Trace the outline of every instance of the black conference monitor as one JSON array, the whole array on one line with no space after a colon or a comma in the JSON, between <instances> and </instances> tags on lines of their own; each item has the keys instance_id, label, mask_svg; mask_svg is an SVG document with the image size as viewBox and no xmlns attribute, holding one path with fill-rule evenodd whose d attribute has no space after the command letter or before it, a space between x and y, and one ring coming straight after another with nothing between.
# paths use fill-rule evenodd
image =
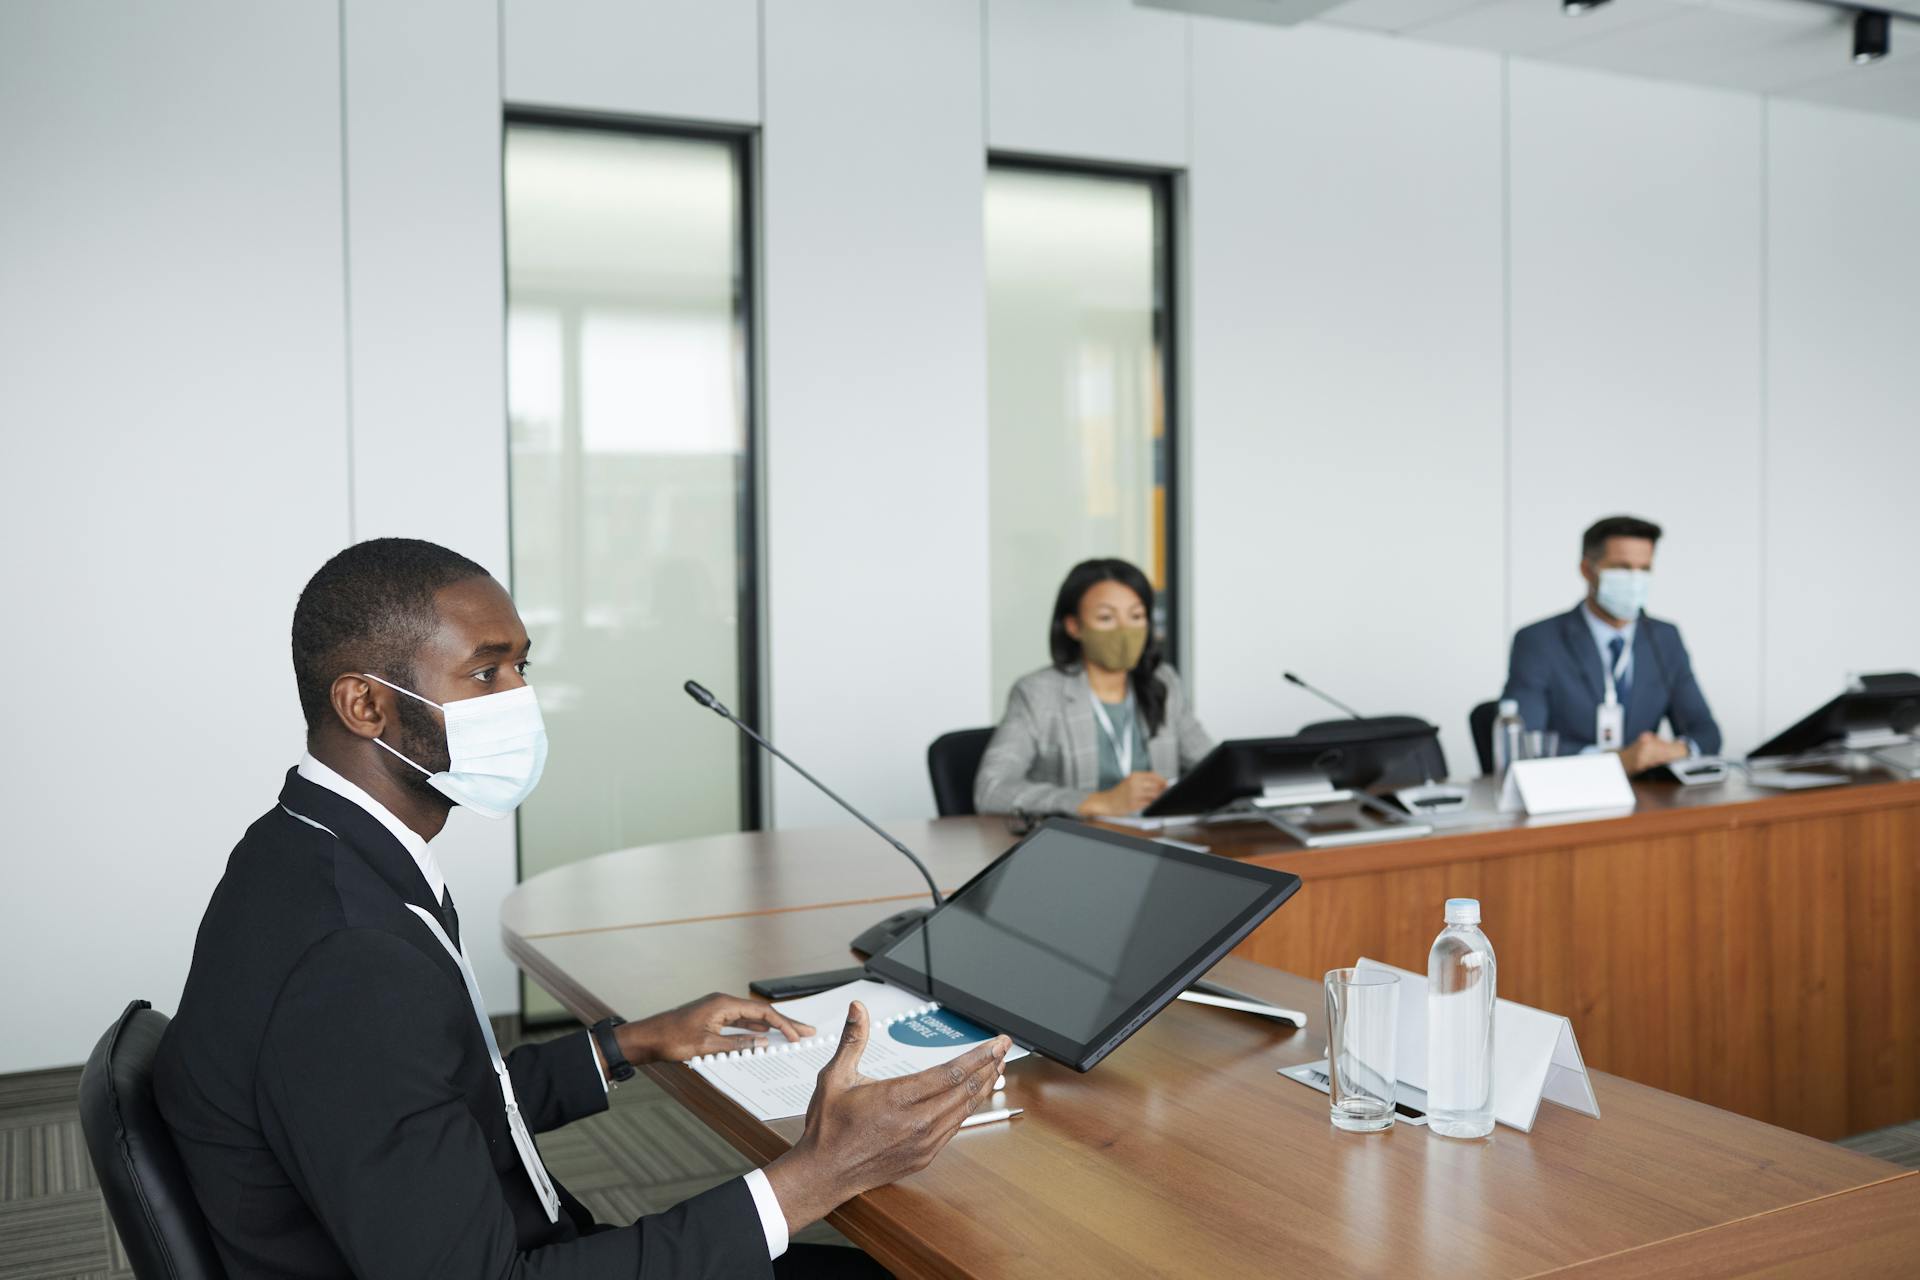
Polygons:
<instances>
[{"instance_id":1,"label":"black conference monitor","mask_svg":"<svg viewBox=\"0 0 1920 1280\"><path fill-rule=\"evenodd\" d=\"M1090 1069L1204 974L1300 887L1297 875L1055 818L1047 821L931 911L920 924L870 959L866 972L939 1001L946 1009L1081 1072Z\"/></svg>"},{"instance_id":2,"label":"black conference monitor","mask_svg":"<svg viewBox=\"0 0 1920 1280\"><path fill-rule=\"evenodd\" d=\"M1360 790L1377 785L1406 786L1446 776L1435 726L1416 717L1391 716L1316 723L1289 737L1223 741L1143 812L1148 817L1200 815L1214 812L1269 790L1297 786L1301 780L1325 780L1336 788Z\"/></svg>"},{"instance_id":3,"label":"black conference monitor","mask_svg":"<svg viewBox=\"0 0 1920 1280\"><path fill-rule=\"evenodd\" d=\"M1841 745L1850 734L1889 731L1908 735L1920 728L1920 676L1906 672L1861 676L1859 688L1841 694L1750 753L1748 759L1769 759L1798 756Z\"/></svg>"}]
</instances>

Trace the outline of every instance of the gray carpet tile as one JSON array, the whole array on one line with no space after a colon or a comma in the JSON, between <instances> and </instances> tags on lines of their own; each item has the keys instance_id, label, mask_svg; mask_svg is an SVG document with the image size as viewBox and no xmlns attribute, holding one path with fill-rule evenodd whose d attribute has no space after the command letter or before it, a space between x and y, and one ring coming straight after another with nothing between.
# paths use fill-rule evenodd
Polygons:
<instances>
[{"instance_id":1,"label":"gray carpet tile","mask_svg":"<svg viewBox=\"0 0 1920 1280\"><path fill-rule=\"evenodd\" d=\"M1844 1139L1838 1144L1850 1149L1914 1169L1920 1169L1920 1120Z\"/></svg>"},{"instance_id":2,"label":"gray carpet tile","mask_svg":"<svg viewBox=\"0 0 1920 1280\"><path fill-rule=\"evenodd\" d=\"M0 1280L48 1280L85 1274L105 1274L110 1264L99 1194L93 1189L0 1202Z\"/></svg>"}]
</instances>

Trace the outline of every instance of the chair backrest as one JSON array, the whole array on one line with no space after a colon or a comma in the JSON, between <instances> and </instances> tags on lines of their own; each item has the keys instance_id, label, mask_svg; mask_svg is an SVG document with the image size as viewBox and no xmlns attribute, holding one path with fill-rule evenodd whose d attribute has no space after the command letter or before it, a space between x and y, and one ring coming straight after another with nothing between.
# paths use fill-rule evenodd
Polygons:
<instances>
[{"instance_id":1,"label":"chair backrest","mask_svg":"<svg viewBox=\"0 0 1920 1280\"><path fill-rule=\"evenodd\" d=\"M82 1072L78 1097L81 1125L107 1208L136 1275L143 1280L225 1280L225 1274L176 1148L154 1100L152 1066L169 1018L136 999L97 1042Z\"/></svg>"},{"instance_id":2,"label":"chair backrest","mask_svg":"<svg viewBox=\"0 0 1920 1280\"><path fill-rule=\"evenodd\" d=\"M1470 710L1469 721L1470 733L1474 744L1482 775L1489 776L1493 773L1492 742L1492 729L1498 713L1498 701L1488 701L1477 705Z\"/></svg>"},{"instance_id":3,"label":"chair backrest","mask_svg":"<svg viewBox=\"0 0 1920 1280\"><path fill-rule=\"evenodd\" d=\"M936 739L928 748L927 761L938 815L943 816L974 815L973 788L980 763L994 730L985 728L949 732Z\"/></svg>"}]
</instances>

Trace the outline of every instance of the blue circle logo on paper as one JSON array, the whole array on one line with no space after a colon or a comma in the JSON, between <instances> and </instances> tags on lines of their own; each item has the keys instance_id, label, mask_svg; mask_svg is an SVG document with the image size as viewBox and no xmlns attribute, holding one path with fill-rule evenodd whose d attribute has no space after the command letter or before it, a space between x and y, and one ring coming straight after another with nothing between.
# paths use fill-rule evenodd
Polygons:
<instances>
[{"instance_id":1,"label":"blue circle logo on paper","mask_svg":"<svg viewBox=\"0 0 1920 1280\"><path fill-rule=\"evenodd\" d=\"M948 1010L938 1009L894 1022L888 1028L889 1035L897 1042L914 1047L957 1047L985 1041L992 1037L988 1030Z\"/></svg>"}]
</instances>

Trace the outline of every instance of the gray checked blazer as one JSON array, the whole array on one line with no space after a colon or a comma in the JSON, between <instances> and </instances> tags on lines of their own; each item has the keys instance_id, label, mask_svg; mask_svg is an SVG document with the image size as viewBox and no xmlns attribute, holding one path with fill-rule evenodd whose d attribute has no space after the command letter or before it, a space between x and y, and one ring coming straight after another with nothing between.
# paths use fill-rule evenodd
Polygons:
<instances>
[{"instance_id":1,"label":"gray checked blazer","mask_svg":"<svg viewBox=\"0 0 1920 1280\"><path fill-rule=\"evenodd\" d=\"M1005 714L988 745L974 782L975 810L983 814L1075 815L1081 802L1099 787L1099 731L1093 715L1090 688L1082 668L1077 664L1064 672L1049 666L1022 677L1012 688ZM1176 672L1163 662L1154 673L1168 691L1165 723L1147 740L1151 770L1170 780L1193 767L1214 745L1193 714Z\"/></svg>"}]
</instances>

